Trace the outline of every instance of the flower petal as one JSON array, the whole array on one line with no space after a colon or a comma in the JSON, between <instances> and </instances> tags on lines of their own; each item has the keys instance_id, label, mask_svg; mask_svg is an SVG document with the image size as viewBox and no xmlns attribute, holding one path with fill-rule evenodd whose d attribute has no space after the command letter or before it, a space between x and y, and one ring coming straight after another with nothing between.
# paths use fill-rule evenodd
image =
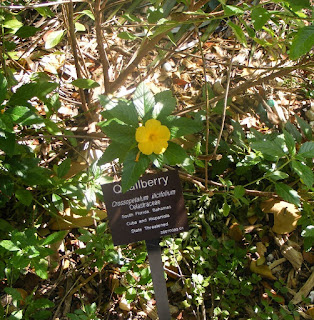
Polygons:
<instances>
[{"instance_id":1,"label":"flower petal","mask_svg":"<svg viewBox=\"0 0 314 320\"><path fill-rule=\"evenodd\" d=\"M158 120L154 119L150 119L146 121L145 126L148 130L159 130L157 129L161 126L161 122Z\"/></svg>"},{"instance_id":2,"label":"flower petal","mask_svg":"<svg viewBox=\"0 0 314 320\"><path fill-rule=\"evenodd\" d=\"M167 126L161 125L158 130L158 135L159 139L163 139L168 141L170 138L170 131Z\"/></svg>"},{"instance_id":3,"label":"flower petal","mask_svg":"<svg viewBox=\"0 0 314 320\"><path fill-rule=\"evenodd\" d=\"M162 140L157 140L153 145L153 152L156 154L161 154L165 152L168 146L168 144L166 140L160 139Z\"/></svg>"},{"instance_id":4,"label":"flower petal","mask_svg":"<svg viewBox=\"0 0 314 320\"><path fill-rule=\"evenodd\" d=\"M153 149L154 145L149 141L147 142L139 142L138 147L141 152L146 155L151 155L153 153Z\"/></svg>"},{"instance_id":5,"label":"flower petal","mask_svg":"<svg viewBox=\"0 0 314 320\"><path fill-rule=\"evenodd\" d=\"M137 142L144 142L148 141L149 134L148 133L146 128L144 127L138 127L136 130L136 137L135 137Z\"/></svg>"}]
</instances>

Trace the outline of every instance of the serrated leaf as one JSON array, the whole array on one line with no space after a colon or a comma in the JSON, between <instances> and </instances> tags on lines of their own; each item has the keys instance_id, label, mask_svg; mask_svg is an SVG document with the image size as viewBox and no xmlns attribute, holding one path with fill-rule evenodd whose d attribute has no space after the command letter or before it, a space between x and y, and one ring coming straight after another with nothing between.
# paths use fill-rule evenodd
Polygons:
<instances>
[{"instance_id":1,"label":"serrated leaf","mask_svg":"<svg viewBox=\"0 0 314 320\"><path fill-rule=\"evenodd\" d=\"M33 197L31 191L23 189L17 189L15 193L16 198L23 204L27 206L28 206L32 203Z\"/></svg>"},{"instance_id":2,"label":"serrated leaf","mask_svg":"<svg viewBox=\"0 0 314 320\"><path fill-rule=\"evenodd\" d=\"M97 82L91 79L86 79L80 78L75 80L71 82L71 84L79 88L86 89L90 89L95 88L101 86Z\"/></svg>"},{"instance_id":3,"label":"serrated leaf","mask_svg":"<svg viewBox=\"0 0 314 320\"><path fill-rule=\"evenodd\" d=\"M167 90L156 94L155 97L155 101L156 103L154 107L152 115L152 117L161 121L165 119L167 117L175 110L176 106L176 100L173 96L171 91Z\"/></svg>"},{"instance_id":4,"label":"serrated leaf","mask_svg":"<svg viewBox=\"0 0 314 320\"><path fill-rule=\"evenodd\" d=\"M137 88L134 94L133 98L133 102L137 111L138 115L143 119L151 116L152 111L155 104L155 100L153 95L150 90L146 87L144 83L141 83Z\"/></svg>"},{"instance_id":5,"label":"serrated leaf","mask_svg":"<svg viewBox=\"0 0 314 320\"><path fill-rule=\"evenodd\" d=\"M131 102L122 101L124 100L119 100L117 105L114 107L103 112L102 113L103 117L107 119L113 119L115 118L121 121L126 124L128 124L132 126L138 126L139 118L138 120L138 115L135 108L134 104L130 101Z\"/></svg>"},{"instance_id":6,"label":"serrated leaf","mask_svg":"<svg viewBox=\"0 0 314 320\"><path fill-rule=\"evenodd\" d=\"M118 143L130 146L136 142L135 139L135 135L136 129L133 127L126 125L121 124L115 121L111 121L109 124L101 128L104 133L113 140Z\"/></svg>"},{"instance_id":7,"label":"serrated leaf","mask_svg":"<svg viewBox=\"0 0 314 320\"><path fill-rule=\"evenodd\" d=\"M275 157L282 157L286 154L284 152L275 142L271 141L255 141L257 142L252 142L251 145L252 148L259 151L263 154Z\"/></svg>"},{"instance_id":8,"label":"serrated leaf","mask_svg":"<svg viewBox=\"0 0 314 320\"><path fill-rule=\"evenodd\" d=\"M50 32L46 38L45 45L45 49L50 49L54 47L60 43L63 38L65 31L66 30L57 30L59 31L54 31Z\"/></svg>"},{"instance_id":9,"label":"serrated leaf","mask_svg":"<svg viewBox=\"0 0 314 320\"><path fill-rule=\"evenodd\" d=\"M302 144L299 150L298 154L302 156L302 157L309 158L314 158L314 142L312 141L308 141L310 142L304 142L306 143Z\"/></svg>"},{"instance_id":10,"label":"serrated leaf","mask_svg":"<svg viewBox=\"0 0 314 320\"><path fill-rule=\"evenodd\" d=\"M232 29L236 37L240 43L247 47L247 42L246 37L241 27L235 24L231 21L229 20L227 23Z\"/></svg>"},{"instance_id":11,"label":"serrated leaf","mask_svg":"<svg viewBox=\"0 0 314 320\"><path fill-rule=\"evenodd\" d=\"M126 146L113 141L106 149L101 157L96 164L101 165L108 163L118 158L119 158L122 162L125 157L128 151L129 151L127 147L126 149Z\"/></svg>"},{"instance_id":12,"label":"serrated leaf","mask_svg":"<svg viewBox=\"0 0 314 320\"><path fill-rule=\"evenodd\" d=\"M257 7L253 9L251 13L252 23L253 21L254 26L257 31L261 29L270 18L270 14L265 8L261 7Z\"/></svg>"},{"instance_id":13,"label":"serrated leaf","mask_svg":"<svg viewBox=\"0 0 314 320\"><path fill-rule=\"evenodd\" d=\"M314 45L314 25L309 25L311 26L306 26L302 28L300 28L296 35L295 35L290 49L289 56L292 60L296 60L310 51Z\"/></svg>"},{"instance_id":14,"label":"serrated leaf","mask_svg":"<svg viewBox=\"0 0 314 320\"><path fill-rule=\"evenodd\" d=\"M71 166L71 159L69 158L66 159L61 162L62 163L58 165L57 172L58 177L61 178L65 176L69 171Z\"/></svg>"},{"instance_id":15,"label":"serrated leaf","mask_svg":"<svg viewBox=\"0 0 314 320\"><path fill-rule=\"evenodd\" d=\"M129 152L125 159L123 169L121 185L122 187L122 191L125 192L131 188L139 179L142 174L144 174L150 162L149 158L145 155L144 154L140 154L140 155L137 162L136 159L138 153L138 149L136 148Z\"/></svg>"},{"instance_id":16,"label":"serrated leaf","mask_svg":"<svg viewBox=\"0 0 314 320\"><path fill-rule=\"evenodd\" d=\"M303 119L296 115L296 118L299 125L302 131L307 139L312 139L312 130L310 125Z\"/></svg>"},{"instance_id":17,"label":"serrated leaf","mask_svg":"<svg viewBox=\"0 0 314 320\"><path fill-rule=\"evenodd\" d=\"M164 161L166 163L170 165L174 165L183 163L188 156L186 152L182 147L177 144L170 141L169 143L168 141L168 147L163 155Z\"/></svg>"},{"instance_id":18,"label":"serrated leaf","mask_svg":"<svg viewBox=\"0 0 314 320\"><path fill-rule=\"evenodd\" d=\"M314 180L314 175L312 170L307 166L298 161L294 161L296 160L292 161L292 167L294 171L298 174L302 182L309 188L310 188L313 186Z\"/></svg>"},{"instance_id":19,"label":"serrated leaf","mask_svg":"<svg viewBox=\"0 0 314 320\"><path fill-rule=\"evenodd\" d=\"M173 120L170 125L171 125L171 137L173 138L177 138L198 132L202 130L202 123L199 121L184 117L180 117Z\"/></svg>"},{"instance_id":20,"label":"serrated leaf","mask_svg":"<svg viewBox=\"0 0 314 320\"><path fill-rule=\"evenodd\" d=\"M285 129L293 136L295 140L299 143L302 141L302 136L300 132L298 130L295 125L288 121L285 125Z\"/></svg>"},{"instance_id":21,"label":"serrated leaf","mask_svg":"<svg viewBox=\"0 0 314 320\"><path fill-rule=\"evenodd\" d=\"M289 186L283 183L276 183L275 186L276 191L279 196L284 200L291 203L297 205L295 206L299 206L300 204L300 197L297 192L297 191L293 189Z\"/></svg>"},{"instance_id":22,"label":"serrated leaf","mask_svg":"<svg viewBox=\"0 0 314 320\"><path fill-rule=\"evenodd\" d=\"M293 137L290 133L285 130L284 131L285 142L288 149L289 153L291 156L295 155L296 151L295 142Z\"/></svg>"}]
</instances>

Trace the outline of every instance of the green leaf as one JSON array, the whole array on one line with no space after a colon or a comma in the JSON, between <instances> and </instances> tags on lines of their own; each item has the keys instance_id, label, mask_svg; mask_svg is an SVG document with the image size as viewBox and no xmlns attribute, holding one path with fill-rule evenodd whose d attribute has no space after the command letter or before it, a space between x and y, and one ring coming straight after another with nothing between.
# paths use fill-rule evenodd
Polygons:
<instances>
[{"instance_id":1,"label":"green leaf","mask_svg":"<svg viewBox=\"0 0 314 320\"><path fill-rule=\"evenodd\" d=\"M136 148L134 149L128 153L124 162L122 177L121 185L122 187L122 191L125 192L131 188L139 179L142 174L144 174L150 162L149 158L145 155L141 153L137 162L136 159L138 153L138 149Z\"/></svg>"},{"instance_id":2,"label":"green leaf","mask_svg":"<svg viewBox=\"0 0 314 320\"><path fill-rule=\"evenodd\" d=\"M110 143L110 144L106 149L101 157L98 161L97 164L100 166L104 164L108 163L118 158L120 159L120 163L124 159L129 149L124 145L114 141Z\"/></svg>"},{"instance_id":3,"label":"green leaf","mask_svg":"<svg viewBox=\"0 0 314 320\"><path fill-rule=\"evenodd\" d=\"M118 36L120 39L129 40L134 40L138 38L134 35L128 32L122 32L118 34Z\"/></svg>"},{"instance_id":4,"label":"green leaf","mask_svg":"<svg viewBox=\"0 0 314 320\"><path fill-rule=\"evenodd\" d=\"M237 15L242 15L244 11L243 10L242 8L236 6L230 5L224 5L223 8L224 8L224 12L226 16Z\"/></svg>"},{"instance_id":5,"label":"green leaf","mask_svg":"<svg viewBox=\"0 0 314 320\"><path fill-rule=\"evenodd\" d=\"M289 56L292 60L296 60L310 51L314 45L314 25L309 25L311 26L306 26L302 28L300 28L296 35L295 35L290 49Z\"/></svg>"},{"instance_id":6,"label":"green leaf","mask_svg":"<svg viewBox=\"0 0 314 320\"><path fill-rule=\"evenodd\" d=\"M47 270L48 266L48 260L44 259L36 260L33 259L31 262L31 264L34 268L35 269L35 273L41 278L43 279L47 279L48 278L48 274Z\"/></svg>"},{"instance_id":7,"label":"green leaf","mask_svg":"<svg viewBox=\"0 0 314 320\"><path fill-rule=\"evenodd\" d=\"M229 214L231 209L231 206L225 201L222 208L223 214L226 218Z\"/></svg>"},{"instance_id":8,"label":"green leaf","mask_svg":"<svg viewBox=\"0 0 314 320\"><path fill-rule=\"evenodd\" d=\"M151 117L151 113L153 108L155 104L155 100L153 95L150 90L146 87L144 83L142 82L137 88L134 94L133 98L133 102L139 116L144 119L144 118Z\"/></svg>"},{"instance_id":9,"label":"green leaf","mask_svg":"<svg viewBox=\"0 0 314 320\"><path fill-rule=\"evenodd\" d=\"M302 139L302 136L298 129L297 129L295 125L288 121L285 125L285 129L291 134L298 143L301 143Z\"/></svg>"},{"instance_id":10,"label":"green leaf","mask_svg":"<svg viewBox=\"0 0 314 320\"><path fill-rule=\"evenodd\" d=\"M11 97L9 101L9 105L14 106L24 106L27 101L34 97L37 97L42 100L46 98L46 96L58 87L58 84L53 82L36 82L34 83L30 83L23 85L17 89L17 90Z\"/></svg>"},{"instance_id":11,"label":"green leaf","mask_svg":"<svg viewBox=\"0 0 314 320\"><path fill-rule=\"evenodd\" d=\"M310 9L311 7L310 1L308 0L286 0L291 6L292 8L296 10L308 8Z\"/></svg>"},{"instance_id":12,"label":"green leaf","mask_svg":"<svg viewBox=\"0 0 314 320\"><path fill-rule=\"evenodd\" d=\"M71 82L71 84L79 88L86 89L90 89L95 88L101 86L97 82L91 79L86 79L80 78L75 80Z\"/></svg>"},{"instance_id":13,"label":"green leaf","mask_svg":"<svg viewBox=\"0 0 314 320\"><path fill-rule=\"evenodd\" d=\"M239 185L235 187L233 191L233 194L235 198L239 199L245 195L245 188L243 186Z\"/></svg>"},{"instance_id":14,"label":"green leaf","mask_svg":"<svg viewBox=\"0 0 314 320\"><path fill-rule=\"evenodd\" d=\"M92 10L84 10L79 13L81 13L86 15L93 20L95 20L95 18L92 12L90 11Z\"/></svg>"},{"instance_id":15,"label":"green leaf","mask_svg":"<svg viewBox=\"0 0 314 320\"><path fill-rule=\"evenodd\" d=\"M240 43L247 47L247 42L246 37L241 27L235 24L231 21L229 20L227 23L232 29L236 37Z\"/></svg>"},{"instance_id":16,"label":"green leaf","mask_svg":"<svg viewBox=\"0 0 314 320\"><path fill-rule=\"evenodd\" d=\"M280 180L282 180L287 178L290 176L287 173L280 171L277 170L273 172L269 175L268 174L268 178L275 181Z\"/></svg>"},{"instance_id":17,"label":"green leaf","mask_svg":"<svg viewBox=\"0 0 314 320\"><path fill-rule=\"evenodd\" d=\"M5 28L11 29L15 31L16 31L23 26L23 24L22 22L18 20L14 17L10 15L11 16L8 16L6 20L3 22L2 26Z\"/></svg>"},{"instance_id":18,"label":"green leaf","mask_svg":"<svg viewBox=\"0 0 314 320\"><path fill-rule=\"evenodd\" d=\"M0 72L0 105L2 104L6 97L8 83L7 80L4 75Z\"/></svg>"},{"instance_id":19,"label":"green leaf","mask_svg":"<svg viewBox=\"0 0 314 320\"><path fill-rule=\"evenodd\" d=\"M202 123L199 121L184 117L179 117L181 118L175 118L170 124L171 128L170 129L172 138L177 138L198 132L202 130Z\"/></svg>"},{"instance_id":20,"label":"green leaf","mask_svg":"<svg viewBox=\"0 0 314 320\"><path fill-rule=\"evenodd\" d=\"M153 118L157 119L161 121L165 119L167 117L175 110L176 106L177 103L170 90L168 90L156 94L155 97L155 101L156 103L153 110L153 115L152 113Z\"/></svg>"},{"instance_id":21,"label":"green leaf","mask_svg":"<svg viewBox=\"0 0 314 320\"><path fill-rule=\"evenodd\" d=\"M27 206L29 206L32 202L33 199L32 192L28 190L22 189L17 189L15 193L16 198L23 204Z\"/></svg>"},{"instance_id":22,"label":"green leaf","mask_svg":"<svg viewBox=\"0 0 314 320\"><path fill-rule=\"evenodd\" d=\"M0 218L0 230L8 232L10 232L14 229L10 223L5 220Z\"/></svg>"},{"instance_id":23,"label":"green leaf","mask_svg":"<svg viewBox=\"0 0 314 320\"><path fill-rule=\"evenodd\" d=\"M87 30L86 29L84 25L78 22L75 22L75 31L79 32L83 32Z\"/></svg>"},{"instance_id":24,"label":"green leaf","mask_svg":"<svg viewBox=\"0 0 314 320\"><path fill-rule=\"evenodd\" d=\"M102 131L109 137L116 142L122 144L129 146L130 146L136 143L135 136L136 129L133 127L126 125L121 124L116 122L117 121L111 121L107 126L101 127Z\"/></svg>"},{"instance_id":25,"label":"green leaf","mask_svg":"<svg viewBox=\"0 0 314 320\"><path fill-rule=\"evenodd\" d=\"M188 156L186 152L182 147L177 144L173 142L169 141L168 143L168 147L166 150L163 155L164 161L166 163L170 165L175 165L183 163Z\"/></svg>"},{"instance_id":26,"label":"green leaf","mask_svg":"<svg viewBox=\"0 0 314 320\"><path fill-rule=\"evenodd\" d=\"M309 225L302 231L301 236L304 237L309 237L314 238L314 227L313 225Z\"/></svg>"},{"instance_id":27,"label":"green leaf","mask_svg":"<svg viewBox=\"0 0 314 320\"><path fill-rule=\"evenodd\" d=\"M109 104L107 104L108 109L106 111L102 112L103 117L106 119L115 119L115 118L121 121L126 124L137 127L139 122L138 115L136 111L135 107L132 101L127 102L122 100L119 100L117 105L116 105L112 108L111 109Z\"/></svg>"},{"instance_id":28,"label":"green leaf","mask_svg":"<svg viewBox=\"0 0 314 320\"><path fill-rule=\"evenodd\" d=\"M252 10L251 15L252 21L256 30L258 30L262 29L262 28L269 19L270 21L270 14L265 8L261 7L257 7Z\"/></svg>"},{"instance_id":29,"label":"green leaf","mask_svg":"<svg viewBox=\"0 0 314 320\"><path fill-rule=\"evenodd\" d=\"M289 153L291 156L295 155L296 151L295 142L293 137L290 133L285 130L283 130L285 139L285 142L288 149Z\"/></svg>"},{"instance_id":30,"label":"green leaf","mask_svg":"<svg viewBox=\"0 0 314 320\"><path fill-rule=\"evenodd\" d=\"M300 155L303 157L308 158L314 158L314 142L312 141L308 141L301 145L301 146L298 153Z\"/></svg>"},{"instance_id":31,"label":"green leaf","mask_svg":"<svg viewBox=\"0 0 314 320\"><path fill-rule=\"evenodd\" d=\"M60 232L55 232L49 235L42 243L43 246L52 244L62 240L66 236L67 232L68 231L58 231Z\"/></svg>"},{"instance_id":32,"label":"green leaf","mask_svg":"<svg viewBox=\"0 0 314 320\"><path fill-rule=\"evenodd\" d=\"M312 130L310 125L303 119L296 115L296 118L299 125L302 131L307 139L312 139Z\"/></svg>"},{"instance_id":33,"label":"green leaf","mask_svg":"<svg viewBox=\"0 0 314 320\"><path fill-rule=\"evenodd\" d=\"M17 245L10 240L3 240L0 242L0 246L9 251L19 251L20 249Z\"/></svg>"},{"instance_id":34,"label":"green leaf","mask_svg":"<svg viewBox=\"0 0 314 320\"><path fill-rule=\"evenodd\" d=\"M33 36L37 33L36 32L40 30L39 28L36 28L32 26L22 26L15 34L19 37L25 39Z\"/></svg>"},{"instance_id":35,"label":"green leaf","mask_svg":"<svg viewBox=\"0 0 314 320\"><path fill-rule=\"evenodd\" d=\"M58 177L61 178L65 176L68 172L70 170L71 164L71 159L69 158L66 159L61 162L62 163L58 165L57 172Z\"/></svg>"},{"instance_id":36,"label":"green leaf","mask_svg":"<svg viewBox=\"0 0 314 320\"><path fill-rule=\"evenodd\" d=\"M55 13L48 7L39 7L34 9L45 18L50 17L54 17L55 15Z\"/></svg>"},{"instance_id":37,"label":"green leaf","mask_svg":"<svg viewBox=\"0 0 314 320\"><path fill-rule=\"evenodd\" d=\"M45 45L45 49L50 49L54 47L60 43L63 38L64 34L65 34L65 30L60 30L56 31L52 31L51 33L49 33L46 39Z\"/></svg>"},{"instance_id":38,"label":"green leaf","mask_svg":"<svg viewBox=\"0 0 314 320\"><path fill-rule=\"evenodd\" d=\"M276 191L279 196L284 200L291 203L297 205L295 206L299 206L300 204L300 197L297 192L297 191L293 189L289 186L283 183L276 183L275 186Z\"/></svg>"},{"instance_id":39,"label":"green leaf","mask_svg":"<svg viewBox=\"0 0 314 320\"><path fill-rule=\"evenodd\" d=\"M296 160L292 161L292 167L294 171L298 174L302 182L309 188L310 188L313 186L314 180L314 175L312 170L307 166L298 161L294 161Z\"/></svg>"},{"instance_id":40,"label":"green leaf","mask_svg":"<svg viewBox=\"0 0 314 320\"><path fill-rule=\"evenodd\" d=\"M285 152L273 141L255 141L257 142L252 142L251 145L252 148L261 152L262 152L262 154L275 157L281 157L285 156Z\"/></svg>"},{"instance_id":41,"label":"green leaf","mask_svg":"<svg viewBox=\"0 0 314 320\"><path fill-rule=\"evenodd\" d=\"M44 119L45 127L45 128L50 134L57 135L62 133L58 125L53 121L49 119Z\"/></svg>"}]
</instances>

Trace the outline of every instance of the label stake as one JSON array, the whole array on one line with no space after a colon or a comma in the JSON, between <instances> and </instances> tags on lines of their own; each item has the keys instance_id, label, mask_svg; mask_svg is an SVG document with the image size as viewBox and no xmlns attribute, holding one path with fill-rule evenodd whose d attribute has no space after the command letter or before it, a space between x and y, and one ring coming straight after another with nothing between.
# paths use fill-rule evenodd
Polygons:
<instances>
[{"instance_id":1,"label":"label stake","mask_svg":"<svg viewBox=\"0 0 314 320\"><path fill-rule=\"evenodd\" d=\"M149 262L150 266L154 289L156 302L158 317L159 315L159 320L171 320L171 318L167 293L166 283L164 275L164 271L161 256L161 249L159 243L161 239L153 239L151 240L147 240L145 241L147 249Z\"/></svg>"}]
</instances>

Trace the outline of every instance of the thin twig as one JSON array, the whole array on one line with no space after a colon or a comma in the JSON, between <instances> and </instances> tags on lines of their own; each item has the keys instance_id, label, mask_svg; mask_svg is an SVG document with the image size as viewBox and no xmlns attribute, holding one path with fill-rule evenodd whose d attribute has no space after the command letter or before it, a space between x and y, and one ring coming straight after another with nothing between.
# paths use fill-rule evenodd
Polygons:
<instances>
[{"instance_id":1,"label":"thin twig","mask_svg":"<svg viewBox=\"0 0 314 320\"><path fill-rule=\"evenodd\" d=\"M230 62L227 75L227 81L224 100L224 105L222 117L222 121L220 130L216 145L214 150L213 153L214 157L217 153L217 150L219 146L222 136L224 128L226 116L226 112L228 103L228 97L230 85L231 75L232 67L232 63L234 54L234 50L233 49L232 55L230 59Z\"/></svg>"},{"instance_id":2,"label":"thin twig","mask_svg":"<svg viewBox=\"0 0 314 320\"><path fill-rule=\"evenodd\" d=\"M206 107L205 105L206 111L206 125L205 144L206 142L205 149L206 158L205 161L205 188L208 189L208 159L207 159L209 148L209 106L210 108L209 99L208 88L207 75L205 57L203 50L201 38L200 36L198 27L195 24L195 30L197 34L199 49L200 50L202 59L203 67L204 79L205 87Z\"/></svg>"},{"instance_id":3,"label":"thin twig","mask_svg":"<svg viewBox=\"0 0 314 320\"><path fill-rule=\"evenodd\" d=\"M18 10L29 9L33 9L37 8L44 7L66 4L73 2L89 2L85 0L63 0L61 1L49 2L36 4L30 5L0 5L0 9Z\"/></svg>"},{"instance_id":4,"label":"thin twig","mask_svg":"<svg viewBox=\"0 0 314 320\"><path fill-rule=\"evenodd\" d=\"M75 66L78 78L82 78L81 69L79 63L78 55L77 50L77 44L75 34L73 16L73 5L72 0L68 3L67 7L67 11L69 27L70 40L74 59ZM89 113L89 108L86 102L86 99L84 91L82 88L79 88L79 92L82 104L82 108L84 112L86 112L87 117L90 119L92 118L90 112Z\"/></svg>"},{"instance_id":5,"label":"thin twig","mask_svg":"<svg viewBox=\"0 0 314 320\"><path fill-rule=\"evenodd\" d=\"M107 55L103 45L102 23L101 4L101 0L96 0L95 3L94 7L95 25L96 36L97 46L99 54L99 57L102 65L103 71L104 85L105 93L107 93L110 91L109 86L110 88L109 77L109 63ZM108 0L106 0L103 5L105 5L107 1Z\"/></svg>"}]
</instances>

